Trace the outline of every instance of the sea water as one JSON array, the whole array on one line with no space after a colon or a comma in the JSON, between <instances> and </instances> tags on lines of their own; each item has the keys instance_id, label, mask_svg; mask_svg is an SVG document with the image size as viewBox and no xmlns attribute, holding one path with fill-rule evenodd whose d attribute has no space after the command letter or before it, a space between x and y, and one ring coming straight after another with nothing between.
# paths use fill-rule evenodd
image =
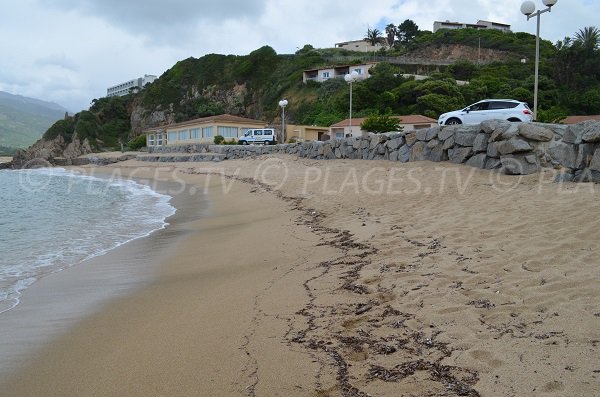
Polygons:
<instances>
[{"instance_id":1,"label":"sea water","mask_svg":"<svg viewBox=\"0 0 600 397\"><path fill-rule=\"evenodd\" d=\"M131 180L119 179L104 179L55 168L48 169L0 171L0 314L15 307L23 290L45 275L60 271L106 252L134 239L146 236L166 226L166 219L175 213L175 208L168 203L172 197L156 193L146 186Z\"/></svg>"}]
</instances>

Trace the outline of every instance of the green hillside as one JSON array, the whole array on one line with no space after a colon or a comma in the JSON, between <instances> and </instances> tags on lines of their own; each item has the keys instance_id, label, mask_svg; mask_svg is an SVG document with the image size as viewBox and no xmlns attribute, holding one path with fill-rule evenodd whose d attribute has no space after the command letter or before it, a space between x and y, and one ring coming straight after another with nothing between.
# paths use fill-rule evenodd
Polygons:
<instances>
[{"instance_id":1,"label":"green hillside","mask_svg":"<svg viewBox=\"0 0 600 397\"><path fill-rule=\"evenodd\" d=\"M36 99L0 92L0 150L5 152L11 150L7 148L21 148L29 146L41 137L44 132L58 120L63 118L67 110L56 104L42 101Z\"/></svg>"},{"instance_id":2,"label":"green hillside","mask_svg":"<svg viewBox=\"0 0 600 397\"><path fill-rule=\"evenodd\" d=\"M198 58L188 58L177 63L143 91L120 98L104 98L94 101L92 108L54 126L45 136L52 137L61 134L68 140L75 130L83 137L89 137L97 149L113 147L141 133L145 128L167 122L176 122L223 113L231 113L279 124L280 111L277 102L284 97L290 101L286 113L287 122L328 126L348 116L348 85L340 78L322 83L302 83L302 70L324 66L355 64L385 58L373 69L371 78L354 84L354 113L357 117L377 113L408 114L417 113L436 118L443 113L485 98L511 98L533 103L535 36L525 33L507 33L490 30L458 30L441 30L435 33L418 31L402 36L391 49L374 54L357 53L338 49L316 49L308 44L294 54L283 55L266 46L244 56L211 54ZM567 115L600 114L600 34L596 28L585 28L555 45L542 39L541 50L538 121L553 121ZM401 77L406 73L429 74L429 79L417 81ZM422 63L398 64L397 57L412 57L420 58ZM438 58L445 53L460 54L450 65ZM488 55L484 63L478 60L479 45ZM467 80L469 84L460 86L455 80Z\"/></svg>"}]
</instances>

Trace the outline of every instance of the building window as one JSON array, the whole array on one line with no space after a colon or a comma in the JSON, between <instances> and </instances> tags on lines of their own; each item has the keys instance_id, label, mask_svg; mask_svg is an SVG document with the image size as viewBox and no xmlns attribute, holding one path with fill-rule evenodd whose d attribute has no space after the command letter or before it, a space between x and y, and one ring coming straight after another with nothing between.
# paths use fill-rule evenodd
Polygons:
<instances>
[{"instance_id":1,"label":"building window","mask_svg":"<svg viewBox=\"0 0 600 397\"><path fill-rule=\"evenodd\" d=\"M191 129L191 139L200 139L201 137L200 129L198 128L193 128L195 129Z\"/></svg>"},{"instance_id":2,"label":"building window","mask_svg":"<svg viewBox=\"0 0 600 397\"><path fill-rule=\"evenodd\" d=\"M177 139L178 135L177 132L169 132L168 135L168 140L169 142L173 142L179 140Z\"/></svg>"},{"instance_id":3,"label":"building window","mask_svg":"<svg viewBox=\"0 0 600 397\"><path fill-rule=\"evenodd\" d=\"M163 144L163 133L158 133L157 138L157 146L162 146Z\"/></svg>"},{"instance_id":4,"label":"building window","mask_svg":"<svg viewBox=\"0 0 600 397\"><path fill-rule=\"evenodd\" d=\"M323 78L330 78L330 72L323 72L322 75Z\"/></svg>"},{"instance_id":5,"label":"building window","mask_svg":"<svg viewBox=\"0 0 600 397\"><path fill-rule=\"evenodd\" d=\"M155 144L155 135L153 134L148 134L148 146L154 146Z\"/></svg>"},{"instance_id":6,"label":"building window","mask_svg":"<svg viewBox=\"0 0 600 397\"><path fill-rule=\"evenodd\" d=\"M357 68L353 70L356 72L358 73L356 74L362 75L362 68Z\"/></svg>"},{"instance_id":7,"label":"building window","mask_svg":"<svg viewBox=\"0 0 600 397\"><path fill-rule=\"evenodd\" d=\"M185 129L187 130L183 130L179 131L179 140L189 140L189 130Z\"/></svg>"},{"instance_id":8,"label":"building window","mask_svg":"<svg viewBox=\"0 0 600 397\"><path fill-rule=\"evenodd\" d=\"M238 128L236 127L227 127L219 126L218 129L218 135L220 135L226 138L237 138L238 136Z\"/></svg>"},{"instance_id":9,"label":"building window","mask_svg":"<svg viewBox=\"0 0 600 397\"><path fill-rule=\"evenodd\" d=\"M212 138L213 136L213 127L205 127L203 128L202 129L202 136L205 138Z\"/></svg>"},{"instance_id":10,"label":"building window","mask_svg":"<svg viewBox=\"0 0 600 397\"><path fill-rule=\"evenodd\" d=\"M336 138L344 138L344 132L336 132Z\"/></svg>"}]
</instances>

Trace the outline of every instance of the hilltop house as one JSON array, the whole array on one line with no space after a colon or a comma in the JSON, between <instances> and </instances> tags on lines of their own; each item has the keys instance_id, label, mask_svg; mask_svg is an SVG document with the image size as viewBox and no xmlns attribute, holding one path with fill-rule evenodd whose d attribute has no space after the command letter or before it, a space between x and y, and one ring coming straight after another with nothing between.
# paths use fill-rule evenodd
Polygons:
<instances>
[{"instance_id":1,"label":"hilltop house","mask_svg":"<svg viewBox=\"0 0 600 397\"><path fill-rule=\"evenodd\" d=\"M362 39L364 40L358 40L335 43L335 48L339 48L349 50L351 51L370 52L378 51L383 48L387 48L387 44L382 40L382 43L377 43L373 46L369 41Z\"/></svg>"},{"instance_id":2,"label":"hilltop house","mask_svg":"<svg viewBox=\"0 0 600 397\"><path fill-rule=\"evenodd\" d=\"M347 119L330 126L330 135L332 139L339 138L368 135L369 132L362 130L360 126L367 118L353 118L350 125L350 119ZM405 115L403 116L392 116L399 119L400 119L400 124L403 128L403 132L413 132L420 129L424 129L436 126L438 121L428 117L420 115Z\"/></svg>"},{"instance_id":3,"label":"hilltop house","mask_svg":"<svg viewBox=\"0 0 600 397\"><path fill-rule=\"evenodd\" d=\"M303 83L307 83L309 81L323 82L331 79L340 78L344 78L345 75L355 71L359 74L357 80L363 80L369 78L370 76L368 71L378 63L375 62L356 65L344 65L313 69L305 70L303 73Z\"/></svg>"},{"instance_id":4,"label":"hilltop house","mask_svg":"<svg viewBox=\"0 0 600 397\"><path fill-rule=\"evenodd\" d=\"M126 82L118 84L114 86L107 88L107 97L120 96L124 96L129 94L133 92L137 92L142 89L148 84L153 82L158 78L154 75L147 75L147 74L142 77L135 79L130 80Z\"/></svg>"},{"instance_id":5,"label":"hilltop house","mask_svg":"<svg viewBox=\"0 0 600 397\"><path fill-rule=\"evenodd\" d=\"M500 30L506 32L511 32L511 25L495 22L480 20L476 24L471 24L459 22L452 22L448 20L444 22L439 21L435 21L433 27L433 31L434 33L441 29L462 29L466 28L483 29L493 29Z\"/></svg>"},{"instance_id":6,"label":"hilltop house","mask_svg":"<svg viewBox=\"0 0 600 397\"><path fill-rule=\"evenodd\" d=\"M266 127L266 122L227 114L200 118L184 122L152 128L145 130L147 146L168 146L195 143L212 143L215 135L220 135L227 139L237 139L242 136L248 129L262 128Z\"/></svg>"}]
</instances>

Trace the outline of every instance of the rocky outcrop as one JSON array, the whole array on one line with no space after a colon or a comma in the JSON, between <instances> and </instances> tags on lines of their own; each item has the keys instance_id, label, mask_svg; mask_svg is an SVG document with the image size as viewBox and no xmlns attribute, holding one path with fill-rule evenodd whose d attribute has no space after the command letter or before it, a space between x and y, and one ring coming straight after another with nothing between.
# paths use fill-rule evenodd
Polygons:
<instances>
[{"instance_id":1,"label":"rocky outcrop","mask_svg":"<svg viewBox=\"0 0 600 397\"><path fill-rule=\"evenodd\" d=\"M12 168L35 168L56 165L71 165L73 160L82 155L92 153L91 147L87 138L82 141L75 135L70 143L66 143L61 135L52 140L41 139L29 148L25 150L18 150L13 157Z\"/></svg>"}]
</instances>

